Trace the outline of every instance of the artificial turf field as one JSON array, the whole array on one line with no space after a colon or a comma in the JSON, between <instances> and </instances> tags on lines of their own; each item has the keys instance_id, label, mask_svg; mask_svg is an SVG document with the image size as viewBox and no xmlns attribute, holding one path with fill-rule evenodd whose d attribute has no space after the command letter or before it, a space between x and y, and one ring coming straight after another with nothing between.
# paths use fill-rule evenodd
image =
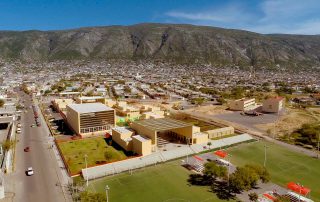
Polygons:
<instances>
[{"instance_id":1,"label":"artificial turf field","mask_svg":"<svg viewBox=\"0 0 320 202\"><path fill-rule=\"evenodd\" d=\"M320 159L316 159L297 152L294 152L286 148L272 143L259 141L247 144L243 144L227 149L231 155L231 163L238 165L243 165L249 163L258 163L263 165L264 159L264 145L267 144L267 161L266 166L268 170L271 174L271 181L281 186L286 187L286 184L291 181L297 182L302 184L302 185L311 189L311 198L317 202L320 201Z\"/></svg>"},{"instance_id":2,"label":"artificial turf field","mask_svg":"<svg viewBox=\"0 0 320 202\"><path fill-rule=\"evenodd\" d=\"M187 181L188 177L191 172L181 166L179 160L145 168L140 170L134 171L131 176L128 172L113 176L111 176L96 180L90 183L89 190L95 192L105 193L105 186L107 183L110 188L110 201L125 202L184 202L215 202L224 201L219 199L210 191L210 187L206 186L189 186Z\"/></svg>"}]
</instances>

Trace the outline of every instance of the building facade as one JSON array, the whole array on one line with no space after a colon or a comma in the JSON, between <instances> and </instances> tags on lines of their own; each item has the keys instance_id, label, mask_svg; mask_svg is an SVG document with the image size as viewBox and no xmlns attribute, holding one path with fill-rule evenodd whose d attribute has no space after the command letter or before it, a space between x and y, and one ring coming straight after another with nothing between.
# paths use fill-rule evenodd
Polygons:
<instances>
[{"instance_id":1,"label":"building facade","mask_svg":"<svg viewBox=\"0 0 320 202\"><path fill-rule=\"evenodd\" d=\"M67 105L67 121L69 125L77 135L80 135L84 137L94 135L102 135L111 130L115 125L115 113L114 109L108 107L103 104L99 103L88 103L86 104L73 104Z\"/></svg>"}]
</instances>

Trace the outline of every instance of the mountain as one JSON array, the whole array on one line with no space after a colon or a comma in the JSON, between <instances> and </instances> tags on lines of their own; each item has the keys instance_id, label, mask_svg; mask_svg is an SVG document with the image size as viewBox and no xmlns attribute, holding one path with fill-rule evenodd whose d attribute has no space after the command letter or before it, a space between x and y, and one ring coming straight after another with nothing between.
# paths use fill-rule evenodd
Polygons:
<instances>
[{"instance_id":1,"label":"mountain","mask_svg":"<svg viewBox=\"0 0 320 202\"><path fill-rule=\"evenodd\" d=\"M320 35L265 35L241 30L225 29L212 27L174 24L137 24L139 25L125 26L91 27L68 30L54 31L0 31L0 58L5 59L19 59L27 61L40 60L46 61L57 60L90 59L131 59L164 60L181 63L209 63L219 65L232 64L250 66L274 66L278 64L289 67L294 66L319 66L320 62Z\"/></svg>"}]
</instances>

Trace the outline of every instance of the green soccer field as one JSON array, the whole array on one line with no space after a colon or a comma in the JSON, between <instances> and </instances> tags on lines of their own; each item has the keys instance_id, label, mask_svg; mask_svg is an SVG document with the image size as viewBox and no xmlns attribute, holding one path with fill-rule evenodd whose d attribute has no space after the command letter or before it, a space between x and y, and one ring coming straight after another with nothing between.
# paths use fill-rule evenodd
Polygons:
<instances>
[{"instance_id":1,"label":"green soccer field","mask_svg":"<svg viewBox=\"0 0 320 202\"><path fill-rule=\"evenodd\" d=\"M238 146L229 148L228 150L232 156L231 157L231 163L238 165L243 165L249 163L258 163L263 165L264 159L264 145L267 144L267 161L266 166L272 176L271 181L281 186L285 187L288 182L292 181L300 183L306 187L311 188L311 198L316 201L320 201L320 159L316 159L302 154L300 153L291 151L286 148L272 143L259 141L247 144L238 145Z\"/></svg>"},{"instance_id":2,"label":"green soccer field","mask_svg":"<svg viewBox=\"0 0 320 202\"><path fill-rule=\"evenodd\" d=\"M189 186L187 181L188 177L191 172L180 166L180 161L173 161L167 163L145 168L134 172L130 175L128 172L119 175L106 177L92 182L90 184L89 191L96 192L105 193L104 189L106 184L110 187L110 201L125 202L166 202L205 202L215 202L224 201L219 199L211 192L209 187L205 186Z\"/></svg>"}]
</instances>

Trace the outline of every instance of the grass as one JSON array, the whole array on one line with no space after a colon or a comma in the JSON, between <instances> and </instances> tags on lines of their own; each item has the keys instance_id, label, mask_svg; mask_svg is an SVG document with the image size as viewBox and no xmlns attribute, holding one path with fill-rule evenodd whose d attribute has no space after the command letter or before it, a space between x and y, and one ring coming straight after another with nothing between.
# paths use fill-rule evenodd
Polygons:
<instances>
[{"instance_id":1,"label":"grass","mask_svg":"<svg viewBox=\"0 0 320 202\"><path fill-rule=\"evenodd\" d=\"M88 167L97 165L101 160L104 163L120 160L126 159L126 155L122 152L124 151L117 150L113 147L108 145L103 137L99 137L95 138L90 138L59 143L60 150L61 150L64 157L72 175L80 172L82 168L85 168L85 162L84 158L85 154L88 156L87 159ZM107 160L105 157L105 151L111 154Z\"/></svg>"},{"instance_id":2,"label":"grass","mask_svg":"<svg viewBox=\"0 0 320 202\"><path fill-rule=\"evenodd\" d=\"M217 198L216 195L211 192L209 187L205 186L189 186L187 180L191 172L181 166L179 160L145 168L141 170L133 171L132 176L127 172L114 176L110 176L93 181L89 184L89 191L96 192L105 193L105 184L110 187L109 195L110 197L110 201L125 202L141 201L164 202L186 202L184 201L192 202L211 201L215 202L224 201Z\"/></svg>"},{"instance_id":3,"label":"grass","mask_svg":"<svg viewBox=\"0 0 320 202\"><path fill-rule=\"evenodd\" d=\"M240 166L249 163L257 163L263 165L264 159L264 145L267 144L267 161L266 166L271 174L271 181L281 186L286 187L286 184L291 181L298 182L306 187L311 188L311 198L319 201L320 197L320 160L305 155L300 153L289 150L287 148L274 144L260 141L247 144L238 145L237 147L233 147L228 149L231 155L231 162L235 164Z\"/></svg>"}]
</instances>

